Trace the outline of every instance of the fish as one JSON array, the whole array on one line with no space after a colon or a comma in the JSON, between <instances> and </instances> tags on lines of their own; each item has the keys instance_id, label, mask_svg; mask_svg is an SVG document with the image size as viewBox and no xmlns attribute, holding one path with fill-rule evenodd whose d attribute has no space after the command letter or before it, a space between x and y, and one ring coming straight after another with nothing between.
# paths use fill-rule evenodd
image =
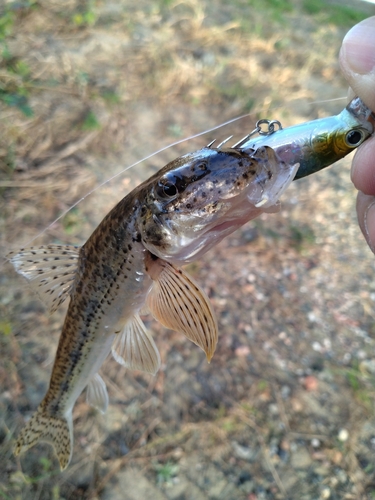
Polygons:
<instances>
[{"instance_id":1,"label":"fish","mask_svg":"<svg viewBox=\"0 0 375 500\"><path fill-rule=\"evenodd\" d=\"M114 359L125 367L155 374L160 366L160 356L153 338L140 317L145 306L162 325L183 334L205 352L208 361L212 359L218 339L218 326L213 310L203 289L182 269L182 265L196 260L239 227L263 213L278 212L280 204L279 199L292 182L327 167L358 147L373 134L375 123L374 115L359 98L354 98L339 115L312 121L284 129L274 130L275 121L260 120L255 130L260 135L255 139L253 131L231 147L224 148L225 140L215 149L212 142L204 148L175 159L123 198L107 215L82 247L59 245L25 248L9 254L8 258L18 273L27 278L53 313L68 296L70 300L57 350L48 391L35 413L20 433L13 448L16 456L42 440L53 445L62 470L66 469L72 457L73 447L72 411L77 398L86 387L87 402L104 413L110 401L105 384L98 371L111 351ZM261 131L260 122L268 124L268 132Z\"/></svg>"},{"instance_id":2,"label":"fish","mask_svg":"<svg viewBox=\"0 0 375 500\"><path fill-rule=\"evenodd\" d=\"M116 361L128 368L155 374L160 366L160 356L154 340L140 316L146 306L156 320L166 327L183 334L205 352L208 361L212 359L218 339L218 325L205 291L180 267L199 258L222 239L250 220L263 213L279 211L280 197L295 177L300 163L287 163L280 159L273 149L265 145L252 149L215 147L211 145L175 159L128 194L107 214L82 247L55 245L25 248L9 253L8 258L17 272L26 277L52 313L66 300L70 299L58 346L48 389L38 408L16 439L14 450L16 456L42 441L52 444L62 470L66 469L71 460L73 451L73 406L85 387L87 402L104 414L109 403L106 386L98 371L111 351Z\"/></svg>"}]
</instances>

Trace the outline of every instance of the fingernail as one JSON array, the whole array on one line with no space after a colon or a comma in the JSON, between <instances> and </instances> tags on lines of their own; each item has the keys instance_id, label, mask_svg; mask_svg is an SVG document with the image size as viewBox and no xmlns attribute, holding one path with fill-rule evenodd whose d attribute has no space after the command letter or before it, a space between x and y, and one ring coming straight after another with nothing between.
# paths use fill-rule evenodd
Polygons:
<instances>
[{"instance_id":1,"label":"fingernail","mask_svg":"<svg viewBox=\"0 0 375 500\"><path fill-rule=\"evenodd\" d=\"M347 34L343 40L342 49L342 54L353 72L361 74L366 74L372 71L375 67L375 17L371 17L354 26Z\"/></svg>"},{"instance_id":2,"label":"fingernail","mask_svg":"<svg viewBox=\"0 0 375 500\"><path fill-rule=\"evenodd\" d=\"M370 247L374 254L375 252L375 203L372 203L368 208L365 214L364 218L364 222L365 230L367 234L367 240Z\"/></svg>"}]
</instances>

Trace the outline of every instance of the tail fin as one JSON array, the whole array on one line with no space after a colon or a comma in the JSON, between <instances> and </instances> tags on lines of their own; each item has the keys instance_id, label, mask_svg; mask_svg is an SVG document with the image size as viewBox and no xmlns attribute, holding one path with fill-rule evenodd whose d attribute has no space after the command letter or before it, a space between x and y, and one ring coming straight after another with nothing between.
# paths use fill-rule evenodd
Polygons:
<instances>
[{"instance_id":1,"label":"tail fin","mask_svg":"<svg viewBox=\"0 0 375 500\"><path fill-rule=\"evenodd\" d=\"M37 442L42 441L50 443L54 448L59 461L61 470L66 469L71 459L72 454L73 434L72 418L71 414L66 417L58 417L49 415L46 409L39 405L39 408L22 430L16 442L14 449L14 453L16 456L34 446Z\"/></svg>"}]
</instances>

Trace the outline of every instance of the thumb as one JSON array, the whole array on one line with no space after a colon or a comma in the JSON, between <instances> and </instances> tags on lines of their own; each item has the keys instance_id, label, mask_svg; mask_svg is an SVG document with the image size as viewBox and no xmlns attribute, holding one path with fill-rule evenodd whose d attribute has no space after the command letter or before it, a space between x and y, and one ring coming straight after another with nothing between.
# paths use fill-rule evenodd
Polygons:
<instances>
[{"instance_id":1,"label":"thumb","mask_svg":"<svg viewBox=\"0 0 375 500\"><path fill-rule=\"evenodd\" d=\"M340 53L340 65L346 79L356 95L360 96L367 106L375 112L375 16L367 19L354 26L347 34L343 41Z\"/></svg>"},{"instance_id":2,"label":"thumb","mask_svg":"<svg viewBox=\"0 0 375 500\"><path fill-rule=\"evenodd\" d=\"M375 253L375 198L372 196L366 195L359 191L357 198L357 213L359 225L364 236L371 250Z\"/></svg>"}]
</instances>

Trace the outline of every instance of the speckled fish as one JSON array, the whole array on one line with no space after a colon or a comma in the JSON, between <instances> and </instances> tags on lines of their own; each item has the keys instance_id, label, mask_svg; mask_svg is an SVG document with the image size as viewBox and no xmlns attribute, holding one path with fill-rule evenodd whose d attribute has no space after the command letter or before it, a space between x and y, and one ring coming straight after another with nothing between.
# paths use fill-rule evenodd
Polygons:
<instances>
[{"instance_id":1,"label":"speckled fish","mask_svg":"<svg viewBox=\"0 0 375 500\"><path fill-rule=\"evenodd\" d=\"M42 440L53 444L62 469L66 468L71 458L73 438L72 409L79 395L87 386L87 401L104 413L108 404L107 390L98 370L111 350L116 360L129 368L142 370L154 374L159 369L160 357L153 339L140 318L140 311L146 305L154 317L167 327L183 334L205 351L208 360L212 358L218 338L217 325L212 309L204 292L179 266L198 258L221 239L261 213L277 211L279 197L294 178L299 165L295 163L285 163L267 146L244 151L239 148L213 149L211 145L196 152L177 158L130 193L113 208L81 248L66 246L50 246L23 249L8 256L17 271L28 279L53 312L69 295L70 301L58 346L48 391L37 410L20 433L14 448L16 456Z\"/></svg>"}]
</instances>

